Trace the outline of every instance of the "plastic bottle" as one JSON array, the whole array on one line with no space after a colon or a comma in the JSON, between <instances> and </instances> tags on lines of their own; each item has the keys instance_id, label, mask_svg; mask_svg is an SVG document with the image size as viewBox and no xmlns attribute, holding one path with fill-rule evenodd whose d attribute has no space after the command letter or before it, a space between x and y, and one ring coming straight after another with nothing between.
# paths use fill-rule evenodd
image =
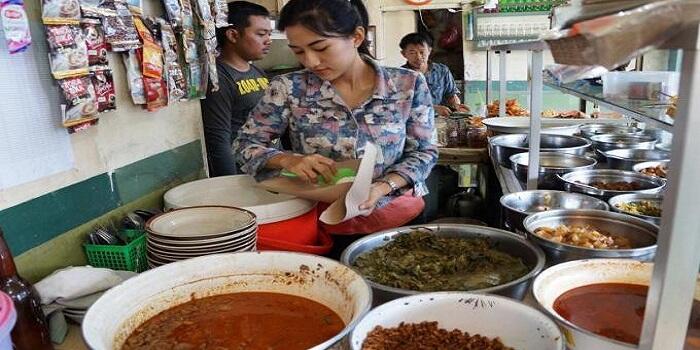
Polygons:
<instances>
[{"instance_id":1,"label":"plastic bottle","mask_svg":"<svg viewBox=\"0 0 700 350\"><path fill-rule=\"evenodd\" d=\"M11 297L15 306L17 314L17 320L11 334L14 349L19 350L53 350L53 346L51 342L48 328L48 324L41 308L41 304L39 296L34 287L27 281L17 274L16 266L9 248L5 240L2 230L0 228L0 289Z\"/></svg>"}]
</instances>

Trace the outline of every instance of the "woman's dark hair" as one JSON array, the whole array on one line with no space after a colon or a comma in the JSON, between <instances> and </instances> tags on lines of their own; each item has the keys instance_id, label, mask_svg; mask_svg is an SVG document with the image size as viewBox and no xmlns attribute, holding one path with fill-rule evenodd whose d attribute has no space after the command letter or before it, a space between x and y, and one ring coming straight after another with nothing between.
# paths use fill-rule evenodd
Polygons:
<instances>
[{"instance_id":1,"label":"woman's dark hair","mask_svg":"<svg viewBox=\"0 0 700 350\"><path fill-rule=\"evenodd\" d=\"M288 26L301 25L317 34L329 37L348 37L355 33L356 27L363 27L367 36L369 20L367 9L361 0L291 0L282 8L277 26L277 30L284 31ZM365 35L365 39L358 49L361 54L371 56L369 49L369 43Z\"/></svg>"},{"instance_id":2,"label":"woman's dark hair","mask_svg":"<svg viewBox=\"0 0 700 350\"><path fill-rule=\"evenodd\" d=\"M430 48L434 47L433 46L433 41L432 37L428 34L418 32L414 32L406 35L401 40L399 44L401 50L405 50L408 45L422 45L424 44Z\"/></svg>"},{"instance_id":3,"label":"woman's dark hair","mask_svg":"<svg viewBox=\"0 0 700 350\"><path fill-rule=\"evenodd\" d=\"M246 1L234 1L229 3L228 4L228 18L227 22L230 26L216 29L216 35L218 46L221 48L226 40L226 31L230 29L235 29L240 32L241 32L250 25L250 16L258 16L269 17L270 15L269 11L263 6Z\"/></svg>"}]
</instances>

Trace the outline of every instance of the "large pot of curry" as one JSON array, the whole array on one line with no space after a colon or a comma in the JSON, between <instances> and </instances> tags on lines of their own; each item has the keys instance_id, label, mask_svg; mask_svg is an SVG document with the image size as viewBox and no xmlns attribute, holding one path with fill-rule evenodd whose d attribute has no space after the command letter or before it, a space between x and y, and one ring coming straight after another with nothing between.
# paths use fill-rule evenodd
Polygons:
<instances>
[{"instance_id":1,"label":"large pot of curry","mask_svg":"<svg viewBox=\"0 0 700 350\"><path fill-rule=\"evenodd\" d=\"M205 256L165 265L141 274L109 290L89 309L82 326L83 337L88 347L95 350L166 349L342 349L347 348L347 335L372 305L372 291L367 282L355 271L333 260L308 254L269 251L271 252L245 252Z\"/></svg>"}]
</instances>

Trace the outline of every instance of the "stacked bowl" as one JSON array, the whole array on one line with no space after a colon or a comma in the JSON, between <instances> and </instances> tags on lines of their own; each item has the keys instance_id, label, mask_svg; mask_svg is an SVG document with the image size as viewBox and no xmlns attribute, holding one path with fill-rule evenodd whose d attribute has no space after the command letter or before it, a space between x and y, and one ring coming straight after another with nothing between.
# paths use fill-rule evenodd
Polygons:
<instances>
[{"instance_id":1,"label":"stacked bowl","mask_svg":"<svg viewBox=\"0 0 700 350\"><path fill-rule=\"evenodd\" d=\"M252 212L239 208L223 206L199 206L178 209L163 213L152 218L146 223L148 263L150 267L155 267L173 262L206 255L235 252L254 251L257 237L257 226L256 217Z\"/></svg>"}]
</instances>

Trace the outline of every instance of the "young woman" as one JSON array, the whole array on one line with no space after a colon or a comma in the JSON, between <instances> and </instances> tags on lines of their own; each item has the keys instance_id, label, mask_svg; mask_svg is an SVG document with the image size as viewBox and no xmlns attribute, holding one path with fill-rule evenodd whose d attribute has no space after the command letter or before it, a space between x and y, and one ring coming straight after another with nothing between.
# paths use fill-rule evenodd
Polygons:
<instances>
[{"instance_id":1,"label":"young woman","mask_svg":"<svg viewBox=\"0 0 700 350\"><path fill-rule=\"evenodd\" d=\"M434 115L429 88L422 75L410 70L380 67L369 55L366 37L369 16L361 0L291 0L282 9L277 28L286 32L290 48L306 69L275 78L239 133L234 149L244 172L262 179L278 175L281 169L291 171L304 180L315 182L320 175L329 180L335 172L335 162L362 157L365 142L373 142L379 147L379 153L369 200L361 205L362 209L375 209L370 216L357 218L325 229L333 234L370 233L408 223L422 211L424 204L420 197L427 193L424 181L437 160L437 149L431 142ZM277 137L289 127L293 153L283 152L271 146L271 141Z\"/></svg>"}]
</instances>

